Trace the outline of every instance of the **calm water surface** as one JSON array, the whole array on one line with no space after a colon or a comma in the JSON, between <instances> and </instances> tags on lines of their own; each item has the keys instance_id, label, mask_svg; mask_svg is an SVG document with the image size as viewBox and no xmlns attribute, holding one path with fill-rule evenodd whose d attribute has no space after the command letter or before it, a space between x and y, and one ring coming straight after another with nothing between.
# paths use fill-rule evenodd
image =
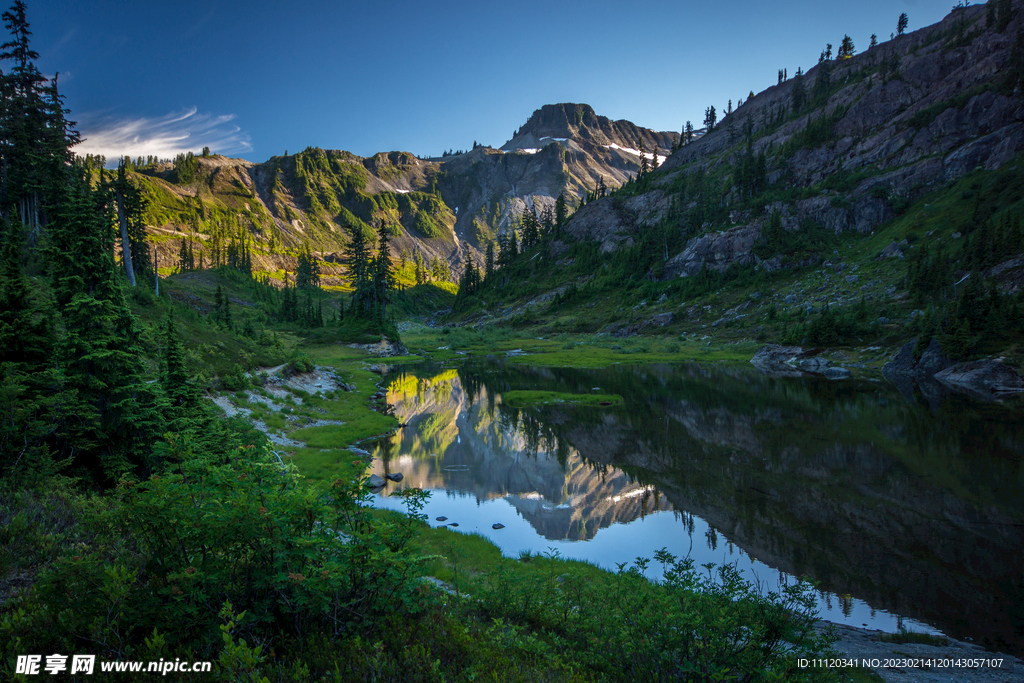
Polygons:
<instances>
[{"instance_id":1,"label":"calm water surface","mask_svg":"<svg viewBox=\"0 0 1024 683\"><path fill-rule=\"evenodd\" d=\"M994 650L1024 653L1024 414L1019 403L987 404L957 396L945 396L935 387L899 391L885 383L770 378L751 368L691 365L622 367L594 370L534 368L490 363L447 368L414 365L388 374L388 401L405 427L376 447L376 473L402 472L405 479L376 500L381 507L402 507L385 495L399 486L417 486L434 492L426 509L432 525L458 523L458 531L483 533L511 557L525 550L588 560L610 569L663 548L701 563L737 563L749 579L771 590L799 575L818 581L820 616L831 621L892 631L901 627L971 639ZM621 394L624 404L597 408L562 405L513 408L502 398L508 391L533 390ZM648 575L656 579L660 566L653 562Z\"/></svg>"}]
</instances>

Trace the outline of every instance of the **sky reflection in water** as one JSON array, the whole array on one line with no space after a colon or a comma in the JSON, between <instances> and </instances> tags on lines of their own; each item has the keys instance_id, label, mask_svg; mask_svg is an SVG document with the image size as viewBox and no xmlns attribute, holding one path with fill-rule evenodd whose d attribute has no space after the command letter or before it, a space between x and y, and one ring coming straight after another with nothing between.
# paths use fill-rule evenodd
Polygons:
<instances>
[{"instance_id":1,"label":"sky reflection in water","mask_svg":"<svg viewBox=\"0 0 1024 683\"><path fill-rule=\"evenodd\" d=\"M978 628L968 616L991 605L991 588L1015 572L1003 565L1019 559L1022 479L1019 425L1013 416L978 418L954 405L958 426L934 409L870 387L816 385L698 367L563 371L516 368L467 368L458 371L423 368L392 376L388 399L405 427L376 448L373 472L403 472L404 481L385 490L414 485L433 492L425 511L433 527L458 522L458 532L480 533L507 554L556 552L610 569L663 548L679 557L692 557L696 565L736 563L746 578L772 591L793 578L779 567L820 580L819 616L831 621L893 632L901 627L962 637ZM511 389L541 389L580 394L596 388L625 396L625 405L606 408L555 406L509 408L502 396ZM1008 611L992 632L975 638L993 648L1020 649L1006 626L1024 588L1011 586L1008 594L996 594ZM969 593L980 593L977 604L947 605ZM377 496L375 505L401 510L399 500ZM659 579L662 567L652 561L647 576ZM991 552L1008 545L1006 557ZM965 460L977 450L987 455Z\"/></svg>"}]
</instances>

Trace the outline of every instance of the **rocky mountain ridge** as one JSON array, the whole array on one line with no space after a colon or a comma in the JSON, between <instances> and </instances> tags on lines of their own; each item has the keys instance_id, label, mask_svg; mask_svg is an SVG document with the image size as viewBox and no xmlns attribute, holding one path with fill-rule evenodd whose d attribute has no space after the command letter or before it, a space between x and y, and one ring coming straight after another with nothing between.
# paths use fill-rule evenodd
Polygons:
<instances>
[{"instance_id":1,"label":"rocky mountain ridge","mask_svg":"<svg viewBox=\"0 0 1024 683\"><path fill-rule=\"evenodd\" d=\"M725 169L719 175L726 188L721 202L737 207L726 218L694 224L678 211L674 218L680 229L693 236L660 277L693 276L705 264L714 270L763 261L754 251L770 214L778 210L786 231L797 231L810 223L836 233L853 230L864 235L897 216L908 203L977 169L997 170L1024 149L1024 112L1019 85L1008 81L1015 69L1015 38L1021 19L1016 16L1002 33L987 25L985 6L957 7L940 23L897 37L844 60L824 60L799 78L791 78L750 98L706 135L671 155L649 191L630 199L608 198L587 206L569 229L578 238L596 238L606 251L631 244L637 232L666 218L666 196L685 176ZM765 183L792 197L754 208L744 207L740 169L746 155L766 157ZM830 93L817 105L793 113L794 91L801 88L809 99L825 78L820 91ZM779 262L767 262L764 268L778 268ZM605 217L615 214L617 223Z\"/></svg>"},{"instance_id":2,"label":"rocky mountain ridge","mask_svg":"<svg viewBox=\"0 0 1024 683\"><path fill-rule=\"evenodd\" d=\"M601 183L613 189L640 171L640 148L651 158L656 150L663 162L679 135L652 131L625 121L611 121L584 104L556 104L539 108L502 149L480 146L463 153L423 159L406 152L387 152L364 158L347 152L314 148L258 163L218 156L196 157L196 176L184 182L174 164L161 164L133 174L149 198L148 221L161 263L175 263L182 239L192 240L202 252L216 231L238 226L248 229L255 241L255 266L267 272L295 269L295 257L287 253L306 244L327 262L324 267L327 278L340 276L337 254L348 240L346 228L353 225L366 231L382 223L391 225L395 252L420 253L426 260L443 259L456 271L468 253L480 263L487 244L503 233L518 228L520 213L530 207L539 214L552 209L558 196L563 193L571 205Z\"/></svg>"}]
</instances>

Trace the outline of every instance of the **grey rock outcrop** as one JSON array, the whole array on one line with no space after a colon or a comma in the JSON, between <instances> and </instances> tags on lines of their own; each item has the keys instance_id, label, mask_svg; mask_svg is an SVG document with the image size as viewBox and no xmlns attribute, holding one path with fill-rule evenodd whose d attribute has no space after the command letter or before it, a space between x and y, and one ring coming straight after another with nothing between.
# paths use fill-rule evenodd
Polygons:
<instances>
[{"instance_id":1,"label":"grey rock outcrop","mask_svg":"<svg viewBox=\"0 0 1024 683\"><path fill-rule=\"evenodd\" d=\"M753 365L766 374L776 377L798 377L808 375L816 375L835 380L849 378L852 374L845 368L831 366L831 362L827 359L816 356L822 349L815 349L805 350L800 347L769 344L760 348L750 361Z\"/></svg>"},{"instance_id":2,"label":"grey rock outcrop","mask_svg":"<svg viewBox=\"0 0 1024 683\"><path fill-rule=\"evenodd\" d=\"M832 84L844 84L822 105L775 128L763 129L763 121L792 102L794 79L783 82L749 98L714 129L679 149L661 166L665 176L655 178L656 191L626 200L639 207L659 205L677 175L701 172L718 163L738 164L739 157L732 149L735 133L751 121L762 133L752 141L755 154L789 144L826 116L838 117L828 137L817 146L799 144L787 159L771 162L765 173L770 185L808 189L836 175L867 173L854 187L840 191L830 190L789 202L776 202L762 212L732 211L729 220L746 225L723 232L713 232L695 237L666 270L666 277L693 275L705 263L714 269L755 260L749 249L733 243L733 230L757 229L772 211L779 211L784 230L800 230L812 224L837 233L853 230L865 234L895 217L899 206L921 197L938 184L947 183L979 168L992 170L1012 160L1024 147L1024 111L1018 98L1002 92L1002 77L1011 59L1015 26L998 34L985 26L981 7L956 8L939 23L899 37L847 59L829 63ZM646 221L627 218L622 224L608 223L603 234L595 234L607 252L633 242ZM958 46L945 38L964 20L972 27L971 39ZM803 77L804 88L813 88L824 67L814 66ZM783 268L783 259L768 258L758 265L769 272ZM903 258L905 250L895 243L886 248L882 258ZM885 59L899 65L894 74L877 70ZM727 189L727 197L739 197L739 188ZM620 236L609 241L607 230Z\"/></svg>"},{"instance_id":3,"label":"grey rock outcrop","mask_svg":"<svg viewBox=\"0 0 1024 683\"><path fill-rule=\"evenodd\" d=\"M682 252L665 263L662 279L666 280L675 277L687 277L695 275L705 266L710 270L723 271L733 264L745 265L755 263L757 258L751 250L761 235L761 228L754 226L742 226L722 232L710 233L703 236L691 239Z\"/></svg>"},{"instance_id":4,"label":"grey rock outcrop","mask_svg":"<svg viewBox=\"0 0 1024 683\"><path fill-rule=\"evenodd\" d=\"M915 371L915 375L919 377L932 377L941 371L951 366L954 362L946 356L943 352L940 345L936 339L932 338L926 348L916 366Z\"/></svg>"},{"instance_id":5,"label":"grey rock outcrop","mask_svg":"<svg viewBox=\"0 0 1024 683\"><path fill-rule=\"evenodd\" d=\"M602 253L612 252L621 247L633 246L632 236L633 226L631 219L626 214L621 202L614 198L607 197L589 203L577 212L567 226L566 231L577 239L591 238L599 242Z\"/></svg>"},{"instance_id":6,"label":"grey rock outcrop","mask_svg":"<svg viewBox=\"0 0 1024 683\"><path fill-rule=\"evenodd\" d=\"M989 398L997 395L1024 392L1024 380L1019 373L999 360L977 360L958 364L947 368L933 375L936 380L953 389L958 390L974 395Z\"/></svg>"},{"instance_id":7,"label":"grey rock outcrop","mask_svg":"<svg viewBox=\"0 0 1024 683\"><path fill-rule=\"evenodd\" d=\"M897 242L893 241L879 254L878 259L879 260L890 258L904 259L904 255Z\"/></svg>"},{"instance_id":8,"label":"grey rock outcrop","mask_svg":"<svg viewBox=\"0 0 1024 683\"><path fill-rule=\"evenodd\" d=\"M666 312L655 315L648 319L641 321L629 323L614 323L603 330L603 332L610 334L614 337L628 337L639 333L646 328L651 327L664 327L674 322L675 316L673 312Z\"/></svg>"},{"instance_id":9,"label":"grey rock outcrop","mask_svg":"<svg viewBox=\"0 0 1024 683\"><path fill-rule=\"evenodd\" d=\"M953 361L945 356L938 341L932 338L919 359L915 357L914 351L919 340L915 338L905 344L882 369L883 376L894 382L903 381L911 379L919 381L931 379L937 373L953 365Z\"/></svg>"},{"instance_id":10,"label":"grey rock outcrop","mask_svg":"<svg viewBox=\"0 0 1024 683\"><path fill-rule=\"evenodd\" d=\"M802 376L803 372L795 366L801 360L810 357L814 353L806 351L800 347L769 344L760 348L751 359L750 363L766 374L777 377L797 377Z\"/></svg>"}]
</instances>

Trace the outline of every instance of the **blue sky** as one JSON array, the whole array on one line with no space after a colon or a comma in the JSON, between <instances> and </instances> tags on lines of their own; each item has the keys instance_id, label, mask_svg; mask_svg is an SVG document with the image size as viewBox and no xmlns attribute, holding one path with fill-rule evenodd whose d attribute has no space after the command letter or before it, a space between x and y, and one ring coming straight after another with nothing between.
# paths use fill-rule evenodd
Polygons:
<instances>
[{"instance_id":1,"label":"blue sky","mask_svg":"<svg viewBox=\"0 0 1024 683\"><path fill-rule=\"evenodd\" d=\"M498 147L542 104L586 101L600 114L658 130L679 130L688 118L698 127L708 104L720 109L776 82L778 68L812 67L827 42L837 45L848 32L859 50L866 49L872 32L884 41L894 29L900 12L908 12L911 31L935 22L951 11L951 0L865 0L847 3L798 1L782 3L735 0L729 3L565 1L527 2L347 2L193 1L27 0L34 49L41 55L38 65L47 76L60 71L60 88L87 141L78 152L164 156L209 145L213 151L257 161L310 146L348 150L363 156L393 149L434 156L446 149L468 148L476 141Z\"/></svg>"}]
</instances>

